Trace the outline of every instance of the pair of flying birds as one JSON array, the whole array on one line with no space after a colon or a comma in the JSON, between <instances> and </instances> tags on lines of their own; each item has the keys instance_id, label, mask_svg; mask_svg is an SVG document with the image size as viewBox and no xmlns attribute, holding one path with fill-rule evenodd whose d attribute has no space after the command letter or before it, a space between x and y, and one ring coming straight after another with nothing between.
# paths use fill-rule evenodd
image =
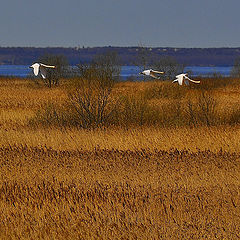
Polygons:
<instances>
[{"instance_id":1,"label":"pair of flying birds","mask_svg":"<svg viewBox=\"0 0 240 240\"><path fill-rule=\"evenodd\" d=\"M46 78L47 73L46 68L56 68L56 66L41 64L43 63L35 63L29 67L32 68L33 68L34 75L36 76L40 73L43 79L47 79ZM187 85L189 85L189 81L193 82L194 83L200 83L200 81L195 81L191 79L187 76L187 72L186 74L181 74L177 75L175 80L172 82L178 82L180 86L181 85L184 83ZM150 69L146 70L145 70L140 73L141 74L148 76L150 76L154 78L160 78L156 75L159 74L164 74L164 72L157 71Z\"/></svg>"},{"instance_id":2,"label":"pair of flying birds","mask_svg":"<svg viewBox=\"0 0 240 240\"><path fill-rule=\"evenodd\" d=\"M194 83L200 83L200 81L196 81L191 79L187 76L189 74L185 73L185 75L184 73L177 75L175 81L174 79L173 84L174 82L178 82L180 86L181 85L184 83L187 85L189 85L189 81L193 82ZM154 78L159 79L158 74L164 74L164 72L157 71L150 69L146 70L145 70L140 73L141 74L148 76L150 76Z\"/></svg>"}]
</instances>

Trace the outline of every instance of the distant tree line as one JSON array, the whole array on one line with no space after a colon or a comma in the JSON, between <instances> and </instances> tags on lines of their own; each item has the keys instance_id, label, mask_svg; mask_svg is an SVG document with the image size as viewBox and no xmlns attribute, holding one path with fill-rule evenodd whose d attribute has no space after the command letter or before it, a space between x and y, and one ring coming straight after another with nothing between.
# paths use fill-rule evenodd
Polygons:
<instances>
[{"instance_id":1,"label":"distant tree line","mask_svg":"<svg viewBox=\"0 0 240 240\"><path fill-rule=\"evenodd\" d=\"M110 51L102 54L96 54L91 62L81 62L73 68L69 63L67 58L63 55L53 55L48 53L44 55L39 57L37 61L49 65L53 65L57 67L54 70L50 69L46 69L47 73L47 78L43 80L45 84L50 87L58 85L61 78L67 78L82 77L87 79L90 78L94 78L94 77L98 79L103 78L114 79L114 81L120 80L121 66L121 60L117 52ZM163 80L173 79L175 75L183 71L184 65L177 62L177 60L173 57L168 56L164 56L156 58L155 53L150 52L144 47L139 47L139 50L135 60L132 64L133 64L139 67L139 73L145 69L152 68L158 70L160 70L164 72L160 79ZM151 79L151 77L142 76L142 75L138 77L134 76L134 80L142 80L146 81ZM37 81L37 78L34 79Z\"/></svg>"},{"instance_id":2,"label":"distant tree line","mask_svg":"<svg viewBox=\"0 0 240 240\"><path fill-rule=\"evenodd\" d=\"M37 61L47 64L56 66L55 71L47 70L47 78L43 80L46 85L50 87L58 85L61 78L78 77L91 78L94 76L98 78L102 76L100 75L102 74L109 79L120 80L121 64L121 59L117 52L110 51L100 54L96 54L93 59L89 62L84 62L80 61L74 68L70 65L66 56L64 55L54 55L48 53L44 55L39 57ZM162 71L165 73L159 77L162 80L169 80L173 79L176 75L183 72L185 65L177 61L177 59L171 56L156 56L154 52L143 46L139 46L136 57L132 64L139 67L139 72L151 68L155 70ZM240 57L236 58L231 71L230 75L233 77L240 78ZM151 77L142 76L137 77L135 76L128 79L129 80L142 80L146 81L151 79ZM215 73L214 77L223 77L219 74Z\"/></svg>"},{"instance_id":3,"label":"distant tree line","mask_svg":"<svg viewBox=\"0 0 240 240\"><path fill-rule=\"evenodd\" d=\"M0 64L29 65L37 59L46 54L57 55L65 55L70 65L75 65L79 63L79 59L85 63L89 63L93 60L95 55L100 55L109 52L117 52L120 59L120 65L132 65L139 53L143 48L141 46L131 47L114 47L111 46L107 47L103 47L65 48L58 47L50 48L19 47L0 47ZM152 61L156 62L156 59L167 56L175 58L178 63L184 64L190 66L190 65L201 66L232 66L236 58L240 56L240 48L162 48L151 48L147 47L143 49L152 55Z\"/></svg>"}]
</instances>

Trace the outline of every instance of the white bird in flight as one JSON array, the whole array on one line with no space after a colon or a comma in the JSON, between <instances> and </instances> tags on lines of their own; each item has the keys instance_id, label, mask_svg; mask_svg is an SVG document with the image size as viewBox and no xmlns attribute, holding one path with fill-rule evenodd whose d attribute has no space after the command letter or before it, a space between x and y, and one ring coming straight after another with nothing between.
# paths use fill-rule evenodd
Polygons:
<instances>
[{"instance_id":1,"label":"white bird in flight","mask_svg":"<svg viewBox=\"0 0 240 240\"><path fill-rule=\"evenodd\" d=\"M39 73L39 71L43 79L46 79L47 73L46 68L56 68L56 66L47 65L40 63L34 63L34 64L29 67L29 68L33 68L34 75L37 76Z\"/></svg>"},{"instance_id":2,"label":"white bird in flight","mask_svg":"<svg viewBox=\"0 0 240 240\"><path fill-rule=\"evenodd\" d=\"M158 79L160 78L156 75L159 74L164 74L164 72L157 71L150 69L146 70L145 70L140 73L141 74L148 76L150 76L154 78Z\"/></svg>"},{"instance_id":3,"label":"white bird in flight","mask_svg":"<svg viewBox=\"0 0 240 240\"><path fill-rule=\"evenodd\" d=\"M191 79L187 76L187 72L186 74L180 74L176 76L177 80L176 78L172 83L177 82L180 84L178 85L183 85L184 82L186 85L189 85L189 81L193 82L194 83L198 83L199 85L200 81L196 81Z\"/></svg>"}]
</instances>

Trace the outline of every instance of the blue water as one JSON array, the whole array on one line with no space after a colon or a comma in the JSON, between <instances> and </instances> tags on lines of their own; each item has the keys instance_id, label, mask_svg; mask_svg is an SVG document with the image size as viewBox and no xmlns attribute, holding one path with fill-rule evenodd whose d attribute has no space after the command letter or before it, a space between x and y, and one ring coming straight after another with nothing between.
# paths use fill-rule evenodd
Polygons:
<instances>
[{"instance_id":1,"label":"blue water","mask_svg":"<svg viewBox=\"0 0 240 240\"><path fill-rule=\"evenodd\" d=\"M23 77L27 77L31 72L31 68L30 70L29 66L23 65L0 65L0 76L12 76Z\"/></svg>"},{"instance_id":2,"label":"blue water","mask_svg":"<svg viewBox=\"0 0 240 240\"><path fill-rule=\"evenodd\" d=\"M206 67L192 66L188 66L184 68L184 72L188 72L193 76L210 76L214 74L220 74L225 77L229 76L231 71L232 67L224 67L220 66L216 67ZM131 76L138 76L140 71L139 67L133 66L123 66L122 68L121 75L123 78L127 78Z\"/></svg>"},{"instance_id":3,"label":"blue water","mask_svg":"<svg viewBox=\"0 0 240 240\"><path fill-rule=\"evenodd\" d=\"M193 66L189 66L184 69L184 73L185 72L191 71L190 72L192 76L197 76L199 75L204 76L208 76L217 73L221 74L223 76L229 76L232 67L205 67ZM32 73L30 68L28 67L30 66L22 65L0 65L0 76L11 76L24 77L28 77ZM121 75L122 79L126 79L132 76L139 76L139 72L140 70L138 67L134 66L122 66Z\"/></svg>"},{"instance_id":4,"label":"blue water","mask_svg":"<svg viewBox=\"0 0 240 240\"><path fill-rule=\"evenodd\" d=\"M193 73L190 75L197 76L199 75L206 76L214 74L221 74L221 75L226 77L229 76L232 68L232 66L228 67L221 66L211 67L206 67L192 66L188 66L190 67L185 67L184 71L187 72L189 71Z\"/></svg>"}]
</instances>

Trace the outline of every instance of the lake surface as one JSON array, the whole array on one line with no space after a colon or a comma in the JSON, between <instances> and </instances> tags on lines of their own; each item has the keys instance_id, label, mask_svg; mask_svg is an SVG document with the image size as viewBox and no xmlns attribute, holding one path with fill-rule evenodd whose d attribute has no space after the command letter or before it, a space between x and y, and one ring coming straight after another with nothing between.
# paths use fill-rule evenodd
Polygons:
<instances>
[{"instance_id":1,"label":"lake surface","mask_svg":"<svg viewBox=\"0 0 240 240\"><path fill-rule=\"evenodd\" d=\"M189 67L185 67L184 72L186 72L190 71L192 76L199 76L197 75L208 76L217 73L221 74L223 76L229 76L231 71L232 67L225 67L221 66L215 67L207 67L191 66L187 66ZM0 65L0 76L10 76L25 77L29 76L32 72L32 68L31 70L28 65ZM122 66L121 75L122 79L126 79L132 76L139 76L139 67L133 66Z\"/></svg>"}]
</instances>

